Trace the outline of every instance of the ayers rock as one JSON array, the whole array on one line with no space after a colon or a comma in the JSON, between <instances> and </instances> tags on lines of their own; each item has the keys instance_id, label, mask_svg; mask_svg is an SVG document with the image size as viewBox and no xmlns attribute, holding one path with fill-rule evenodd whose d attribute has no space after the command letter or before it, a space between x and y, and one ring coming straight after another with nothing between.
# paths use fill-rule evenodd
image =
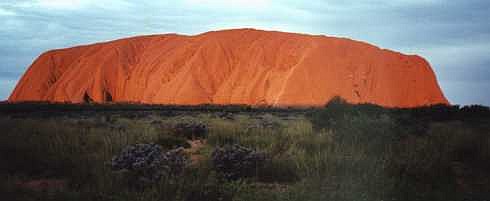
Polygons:
<instances>
[{"instance_id":1,"label":"ayers rock","mask_svg":"<svg viewBox=\"0 0 490 201\"><path fill-rule=\"evenodd\" d=\"M89 45L49 51L43 54L34 62L23 76L9 98L9 102L34 101L65 102L77 103L89 101L98 102L125 102L159 104L195 105L200 104L234 104L288 106L322 106L334 96L339 96L352 103L370 103L392 107L411 107L436 104L448 104L427 61L418 56L404 54L379 48L366 43L343 38L247 29L236 29L211 32L193 36L171 34L136 37Z\"/></svg>"}]
</instances>

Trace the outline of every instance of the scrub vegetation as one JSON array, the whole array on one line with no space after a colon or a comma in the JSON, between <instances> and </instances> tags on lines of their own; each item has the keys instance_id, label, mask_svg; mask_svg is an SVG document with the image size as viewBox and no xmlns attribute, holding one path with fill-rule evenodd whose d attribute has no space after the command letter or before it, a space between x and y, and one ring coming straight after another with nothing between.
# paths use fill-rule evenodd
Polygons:
<instances>
[{"instance_id":1,"label":"scrub vegetation","mask_svg":"<svg viewBox=\"0 0 490 201\"><path fill-rule=\"evenodd\" d=\"M239 201L257 200L270 201L310 201L393 200L406 201L423 200L440 201L487 200L490 194L490 109L483 106L436 106L408 109L392 109L371 105L351 105L337 97L322 108L313 109L281 108L256 108L245 106L198 106L90 105L53 105L41 103L0 104L0 190L1 200L81 200L122 201L126 200Z\"/></svg>"}]
</instances>

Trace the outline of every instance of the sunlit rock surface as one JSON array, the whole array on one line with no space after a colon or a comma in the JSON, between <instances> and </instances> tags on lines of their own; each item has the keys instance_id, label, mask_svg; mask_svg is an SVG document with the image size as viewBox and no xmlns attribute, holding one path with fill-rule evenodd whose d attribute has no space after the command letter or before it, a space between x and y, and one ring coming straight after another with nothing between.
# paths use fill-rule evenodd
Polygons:
<instances>
[{"instance_id":1,"label":"sunlit rock surface","mask_svg":"<svg viewBox=\"0 0 490 201\"><path fill-rule=\"evenodd\" d=\"M170 34L135 37L77 47L49 51L41 55L28 69L9 98L9 102L31 101L70 102L74 103L87 102L122 102L191 105L202 104L234 104L288 106L319 106L324 104L334 96L340 96L352 103L371 103L392 107L410 107L437 104L448 104L427 61L418 56L406 55L374 46L366 43L343 38L247 29L237 29L203 33L195 36Z\"/></svg>"}]
</instances>

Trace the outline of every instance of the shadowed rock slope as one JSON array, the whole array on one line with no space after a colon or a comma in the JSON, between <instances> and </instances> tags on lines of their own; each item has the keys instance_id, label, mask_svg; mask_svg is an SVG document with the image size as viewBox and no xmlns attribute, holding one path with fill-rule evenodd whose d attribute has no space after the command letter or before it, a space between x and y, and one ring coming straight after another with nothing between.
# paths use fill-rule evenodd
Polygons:
<instances>
[{"instance_id":1,"label":"shadowed rock slope","mask_svg":"<svg viewBox=\"0 0 490 201\"><path fill-rule=\"evenodd\" d=\"M238 104L284 106L317 106L322 105L335 96L340 96L352 103L371 103L392 107L410 107L435 104L448 104L427 61L418 56L406 55L384 49L362 42L341 38L248 29L238 29L212 32L191 36L171 34L136 37L89 45L49 51L41 55L28 69L9 98L9 102L32 101L71 102L126 102L189 105L202 104Z\"/></svg>"}]
</instances>

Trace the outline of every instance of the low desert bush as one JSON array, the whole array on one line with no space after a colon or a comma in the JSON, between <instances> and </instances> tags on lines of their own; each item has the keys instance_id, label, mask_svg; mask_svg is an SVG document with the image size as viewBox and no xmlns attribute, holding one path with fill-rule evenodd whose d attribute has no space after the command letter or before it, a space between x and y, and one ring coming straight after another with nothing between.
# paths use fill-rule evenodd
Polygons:
<instances>
[{"instance_id":1,"label":"low desert bush","mask_svg":"<svg viewBox=\"0 0 490 201\"><path fill-rule=\"evenodd\" d=\"M125 147L121 152L121 153L113 157L110 164L113 171L121 172L122 171L139 183L145 184L148 183L154 183L165 177L176 176L180 175L188 163L187 158L182 149L174 149L164 153L161 146L156 144L138 144Z\"/></svg>"},{"instance_id":2,"label":"low desert bush","mask_svg":"<svg viewBox=\"0 0 490 201\"><path fill-rule=\"evenodd\" d=\"M206 138L208 133L208 129L206 125L202 123L190 122L185 122L183 123L179 123L174 126L174 131L176 135L180 135L184 136L188 139L201 139Z\"/></svg>"},{"instance_id":3,"label":"low desert bush","mask_svg":"<svg viewBox=\"0 0 490 201\"><path fill-rule=\"evenodd\" d=\"M225 178L229 180L236 180L241 178L248 177L256 175L258 169L264 165L265 158L265 154L261 152L245 147L236 144L234 145L226 145L223 147L218 147L213 151L211 156L214 169L219 173Z\"/></svg>"}]
</instances>

